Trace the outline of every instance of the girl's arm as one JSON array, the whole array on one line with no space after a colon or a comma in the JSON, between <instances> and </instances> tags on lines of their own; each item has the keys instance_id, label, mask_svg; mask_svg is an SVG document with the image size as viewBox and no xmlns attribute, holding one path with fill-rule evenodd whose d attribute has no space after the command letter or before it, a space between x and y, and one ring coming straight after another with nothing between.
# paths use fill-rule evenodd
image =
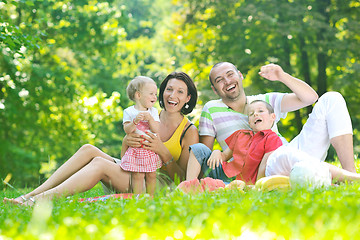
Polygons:
<instances>
[{"instance_id":1,"label":"girl's arm","mask_svg":"<svg viewBox=\"0 0 360 240\"><path fill-rule=\"evenodd\" d=\"M151 117L150 120L148 120L150 128L150 130L154 133L158 133L160 128L160 122L156 121Z\"/></svg>"},{"instance_id":2,"label":"girl's arm","mask_svg":"<svg viewBox=\"0 0 360 240\"><path fill-rule=\"evenodd\" d=\"M143 113L139 113L133 120L134 121L129 121L124 123L124 130L126 134L128 134L134 132L135 132L136 128L136 126L140 121L144 120L145 117Z\"/></svg>"},{"instance_id":3,"label":"girl's arm","mask_svg":"<svg viewBox=\"0 0 360 240\"><path fill-rule=\"evenodd\" d=\"M160 128L160 123L159 121L155 121L151 114L149 112L145 112L143 113L144 115L144 119L148 121L150 127L150 131L154 133L158 133Z\"/></svg>"},{"instance_id":4,"label":"girl's arm","mask_svg":"<svg viewBox=\"0 0 360 240\"><path fill-rule=\"evenodd\" d=\"M123 125L125 133L128 134L134 132L135 132L136 128L136 123L135 125L134 121L132 122L125 122Z\"/></svg>"}]
</instances>

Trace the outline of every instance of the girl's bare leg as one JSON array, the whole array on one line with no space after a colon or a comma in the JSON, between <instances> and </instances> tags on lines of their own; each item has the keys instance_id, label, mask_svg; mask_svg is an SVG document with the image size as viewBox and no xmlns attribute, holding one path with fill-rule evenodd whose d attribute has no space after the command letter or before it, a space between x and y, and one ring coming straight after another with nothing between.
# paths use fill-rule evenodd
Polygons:
<instances>
[{"instance_id":1,"label":"girl's bare leg","mask_svg":"<svg viewBox=\"0 0 360 240\"><path fill-rule=\"evenodd\" d=\"M93 158L97 157L101 157L110 161L113 161L112 157L106 154L96 147L89 144L85 144L69 159L62 165L42 184L34 190L29 193L24 195L26 199L44 192L48 190L57 186L66 180L75 173L81 169L89 163ZM15 203L21 203L24 201L22 197L17 197L19 198L11 199L4 198L4 202L8 201Z\"/></svg>"},{"instance_id":2,"label":"girl's bare leg","mask_svg":"<svg viewBox=\"0 0 360 240\"><path fill-rule=\"evenodd\" d=\"M360 179L360 174L351 172L347 170L339 168L331 164L324 162L324 164L328 165L328 167L332 176L332 179L336 181L342 182L347 181L359 181Z\"/></svg>"},{"instance_id":3,"label":"girl's bare leg","mask_svg":"<svg viewBox=\"0 0 360 240\"><path fill-rule=\"evenodd\" d=\"M130 182L130 176L129 172L123 171L119 165L104 158L100 157L95 157L91 162L61 183L57 186L48 190L32 197L36 200L41 199L52 199L55 197L60 196L64 197L78 193L86 191L92 188L100 181L110 185L115 189L120 192L126 192L129 190ZM33 204L29 201L24 204Z\"/></svg>"},{"instance_id":4,"label":"girl's bare leg","mask_svg":"<svg viewBox=\"0 0 360 240\"><path fill-rule=\"evenodd\" d=\"M136 172L132 172L131 175L131 181L132 189L134 194L139 194L143 193L143 185L144 181L145 173Z\"/></svg>"},{"instance_id":5,"label":"girl's bare leg","mask_svg":"<svg viewBox=\"0 0 360 240\"><path fill-rule=\"evenodd\" d=\"M145 173L145 180L147 193L153 196L155 192L156 186L156 172L149 172Z\"/></svg>"}]
</instances>

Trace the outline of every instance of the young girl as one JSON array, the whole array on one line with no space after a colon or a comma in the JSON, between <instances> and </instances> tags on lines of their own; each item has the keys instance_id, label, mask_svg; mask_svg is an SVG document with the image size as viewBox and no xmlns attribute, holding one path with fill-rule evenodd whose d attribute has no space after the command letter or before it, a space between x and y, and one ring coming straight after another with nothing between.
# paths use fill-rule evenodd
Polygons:
<instances>
[{"instance_id":1,"label":"young girl","mask_svg":"<svg viewBox=\"0 0 360 240\"><path fill-rule=\"evenodd\" d=\"M154 104L157 100L157 87L155 82L150 78L142 76L138 76L131 81L127 88L127 96L136 104L124 110L123 123L126 134L129 134L135 132L141 135L146 135L145 131L149 130L153 133L158 133L160 124L159 115L157 109L153 107ZM147 192L152 195L154 194L156 183L156 170L162 166L159 156L152 151L141 148L135 148L129 147L122 158L120 165L123 170L132 172L131 175L131 183L134 193L137 194L141 193L143 188L144 179L145 177L146 188Z\"/></svg>"}]
</instances>

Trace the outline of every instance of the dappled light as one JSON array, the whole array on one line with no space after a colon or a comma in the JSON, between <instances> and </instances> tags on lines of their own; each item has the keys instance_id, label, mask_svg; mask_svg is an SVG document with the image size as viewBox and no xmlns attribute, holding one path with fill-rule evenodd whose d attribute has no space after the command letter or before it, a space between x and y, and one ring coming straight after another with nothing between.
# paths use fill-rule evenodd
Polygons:
<instances>
[{"instance_id":1,"label":"dappled light","mask_svg":"<svg viewBox=\"0 0 360 240\"><path fill-rule=\"evenodd\" d=\"M62 164L77 148L86 143L94 144L111 155L119 156L124 132L122 128L122 110L132 104L126 95L126 86L133 77L140 75L149 76L159 84L167 74L173 71L185 71L194 79L199 91L199 98L197 106L189 117L197 126L201 108L208 100L217 98L209 84L208 75L213 64L220 61L229 61L234 63L244 75L244 86L248 95L272 91L285 92L289 91L284 85L264 80L258 74L260 66L271 62L281 65L285 71L307 82L321 95L326 91L339 91L345 96L352 119L354 131L355 155L359 154L359 128L360 124L359 97L360 82L359 51L360 7L358 1L321 1L308 3L303 1L167 1L163 0L149 1L50 1L9 1L0 3L0 137L1 141L0 152L1 176L12 174L11 182L18 186L37 184L41 173L41 182L48 169L53 169L55 163ZM291 113L279 124L281 134L290 140L299 132L309 110L303 109L296 113ZM328 159L333 160L335 155L330 152Z\"/></svg>"}]
</instances>

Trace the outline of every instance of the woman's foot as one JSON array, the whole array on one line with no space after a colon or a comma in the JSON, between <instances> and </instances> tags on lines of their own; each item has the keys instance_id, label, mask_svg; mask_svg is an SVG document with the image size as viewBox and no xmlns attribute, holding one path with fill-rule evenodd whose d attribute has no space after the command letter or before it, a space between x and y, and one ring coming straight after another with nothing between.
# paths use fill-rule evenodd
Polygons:
<instances>
[{"instance_id":1,"label":"woman's foot","mask_svg":"<svg viewBox=\"0 0 360 240\"><path fill-rule=\"evenodd\" d=\"M3 203L7 203L20 204L25 203L23 202L27 201L27 197L26 199L25 195L22 195L18 197L14 199L15 198L7 198L5 197L3 201Z\"/></svg>"},{"instance_id":2,"label":"woman's foot","mask_svg":"<svg viewBox=\"0 0 360 240\"><path fill-rule=\"evenodd\" d=\"M27 200L20 204L23 206L33 206L35 203L35 199L33 197L29 197L28 200Z\"/></svg>"},{"instance_id":3,"label":"woman's foot","mask_svg":"<svg viewBox=\"0 0 360 240\"><path fill-rule=\"evenodd\" d=\"M32 206L35 202L35 199L32 197L26 198L25 195L22 195L18 197L14 199L15 198L7 198L5 197L3 201L3 203L10 203L18 205L23 205L30 206L28 205Z\"/></svg>"}]
</instances>

